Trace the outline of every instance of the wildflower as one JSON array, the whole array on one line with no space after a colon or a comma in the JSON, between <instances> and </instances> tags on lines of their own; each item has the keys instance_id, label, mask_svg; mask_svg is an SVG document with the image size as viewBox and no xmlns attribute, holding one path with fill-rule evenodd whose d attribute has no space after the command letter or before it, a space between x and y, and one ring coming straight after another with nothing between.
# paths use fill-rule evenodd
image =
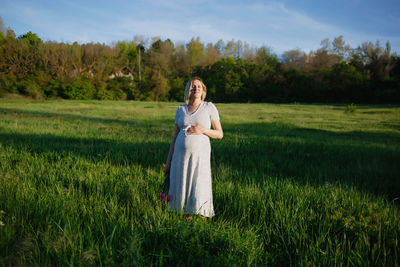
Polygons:
<instances>
[{"instance_id":1,"label":"wildflower","mask_svg":"<svg viewBox=\"0 0 400 267\"><path fill-rule=\"evenodd\" d=\"M170 200L170 195L166 194L162 192L159 193L162 203L163 202L169 202Z\"/></svg>"}]
</instances>

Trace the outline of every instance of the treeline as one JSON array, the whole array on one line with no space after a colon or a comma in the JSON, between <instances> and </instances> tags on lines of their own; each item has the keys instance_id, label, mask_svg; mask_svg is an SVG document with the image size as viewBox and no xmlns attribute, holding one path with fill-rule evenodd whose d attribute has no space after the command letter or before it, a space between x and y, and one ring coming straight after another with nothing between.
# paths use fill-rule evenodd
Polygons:
<instances>
[{"instance_id":1,"label":"treeline","mask_svg":"<svg viewBox=\"0 0 400 267\"><path fill-rule=\"evenodd\" d=\"M203 44L198 37L185 44L175 44L169 40L154 38L150 41L138 36L131 41L120 41L110 45L96 43L72 44L41 40L36 34L30 32L17 37L11 29L5 29L0 19L0 96L12 93L25 95L38 99L60 98L71 99L91 99L173 100L182 101L186 81L193 76L201 76L208 87L208 99L218 102L342 102L367 103L400 103L400 57L391 52L389 41L383 48L379 43L366 42L356 48L351 48L340 36L331 41L323 40L318 50L305 53L299 50L289 50L279 57L266 47L252 47L241 40Z\"/></svg>"}]
</instances>

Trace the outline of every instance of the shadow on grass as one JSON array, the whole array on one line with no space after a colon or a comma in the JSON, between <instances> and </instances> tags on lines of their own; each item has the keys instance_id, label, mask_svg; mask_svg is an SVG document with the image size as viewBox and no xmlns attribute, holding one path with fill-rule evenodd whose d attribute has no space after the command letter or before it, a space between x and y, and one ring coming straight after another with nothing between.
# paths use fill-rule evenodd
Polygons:
<instances>
[{"instance_id":1,"label":"shadow on grass","mask_svg":"<svg viewBox=\"0 0 400 267\"><path fill-rule=\"evenodd\" d=\"M161 160L168 151L170 145L166 142L142 142L138 143L124 142L118 142L110 140L101 139L70 137L65 137L46 134L39 135L33 134L0 133L0 142L5 147L10 147L26 151L30 153L38 154L51 152L60 155L66 155L71 153L75 156L85 158L94 162L103 161L105 160L113 165L128 165L133 163L141 165L143 167L153 167L158 166L163 162Z\"/></svg>"},{"instance_id":2,"label":"shadow on grass","mask_svg":"<svg viewBox=\"0 0 400 267\"><path fill-rule=\"evenodd\" d=\"M398 174L400 170L400 136L392 133L354 131L348 132L336 132L323 130L302 128L283 123L256 123L254 124L230 124L224 126L225 136L233 141L230 146L224 142L213 142L213 167L218 169L218 164L222 163L230 168L239 171L232 180L257 180L264 175L282 178L289 178L302 184L322 185L326 183L340 184L375 194L387 196L391 200L398 199L400 195L400 180Z\"/></svg>"},{"instance_id":3,"label":"shadow on grass","mask_svg":"<svg viewBox=\"0 0 400 267\"><path fill-rule=\"evenodd\" d=\"M138 126L149 125L149 123L156 123L152 120L148 120L148 122L144 120L137 121L133 116L131 120L111 119L107 118L89 117L84 115L76 114L65 114L56 112L34 111L29 111L20 109L4 108L0 108L0 114L11 114L34 118L40 118L53 119L58 118L71 121L81 120L93 123L110 124L117 124L125 126L127 125L132 126ZM169 120L157 121L157 123L165 124L169 124L169 125L173 124L173 117Z\"/></svg>"},{"instance_id":4,"label":"shadow on grass","mask_svg":"<svg viewBox=\"0 0 400 267\"><path fill-rule=\"evenodd\" d=\"M302 184L322 185L326 183L337 183L375 194L385 196L392 200L399 197L400 187L400 180L398 176L400 172L400 137L394 133L368 132L337 132L313 129L299 128L292 125L281 123L254 123L250 124L224 124L225 139L212 141L212 168L216 179L231 179L236 182L243 183L250 181L258 183L266 176L277 177L281 179L290 179ZM124 166L132 164L137 164L145 168L153 168L162 166L166 159L169 148L169 141L126 142L109 139L76 137L66 137L47 134L41 135L0 132L0 142L3 146L26 150L30 153L54 153L63 155L70 153L96 162L106 160L112 164ZM84 120L101 123L106 126L115 123L140 127L144 125L149 126L149 122L94 118L81 115L52 113L35 111L25 111L1 108L0 113L10 112L32 116L49 117L47 118L59 117L70 120ZM232 177L224 177L223 173L218 173L220 165L232 171ZM150 123L170 123L166 121L155 122Z\"/></svg>"}]
</instances>

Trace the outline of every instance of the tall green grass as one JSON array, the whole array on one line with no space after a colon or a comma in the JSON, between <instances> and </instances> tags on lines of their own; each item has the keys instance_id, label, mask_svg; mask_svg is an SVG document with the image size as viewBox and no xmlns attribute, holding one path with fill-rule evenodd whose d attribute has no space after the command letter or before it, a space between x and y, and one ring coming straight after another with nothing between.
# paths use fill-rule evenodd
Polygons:
<instances>
[{"instance_id":1,"label":"tall green grass","mask_svg":"<svg viewBox=\"0 0 400 267\"><path fill-rule=\"evenodd\" d=\"M75 101L37 101L0 99L0 265L102 265L155 266L198 265L212 266L251 265L384 265L391 266L400 264L400 176L400 108L391 106L357 106L356 112L345 112L347 107L339 105L323 105L217 104L225 134L224 140L212 140L212 164L214 203L216 215L212 220L204 221L196 217L189 223L177 214L169 213L165 205L159 201L158 195L163 179L163 169L172 136L174 116L178 103Z\"/></svg>"}]
</instances>

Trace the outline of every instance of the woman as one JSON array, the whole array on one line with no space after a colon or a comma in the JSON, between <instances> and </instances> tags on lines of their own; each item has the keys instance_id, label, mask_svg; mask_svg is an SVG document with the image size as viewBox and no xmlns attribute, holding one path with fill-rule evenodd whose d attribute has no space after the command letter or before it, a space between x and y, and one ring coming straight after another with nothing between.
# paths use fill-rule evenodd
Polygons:
<instances>
[{"instance_id":1,"label":"woman","mask_svg":"<svg viewBox=\"0 0 400 267\"><path fill-rule=\"evenodd\" d=\"M211 176L210 160L211 148L209 138L219 139L223 139L223 133L216 107L210 102L205 102L206 87L199 77L194 77L187 82L185 93L185 100L186 104L179 105L176 112L175 119L175 132L171 143L168 157L164 171L166 175L170 171L170 185L169 190L170 200L168 203L169 210L181 212L191 221L191 214L198 214L204 217L210 217L214 216ZM213 129L210 128L211 124Z\"/></svg>"}]
</instances>

